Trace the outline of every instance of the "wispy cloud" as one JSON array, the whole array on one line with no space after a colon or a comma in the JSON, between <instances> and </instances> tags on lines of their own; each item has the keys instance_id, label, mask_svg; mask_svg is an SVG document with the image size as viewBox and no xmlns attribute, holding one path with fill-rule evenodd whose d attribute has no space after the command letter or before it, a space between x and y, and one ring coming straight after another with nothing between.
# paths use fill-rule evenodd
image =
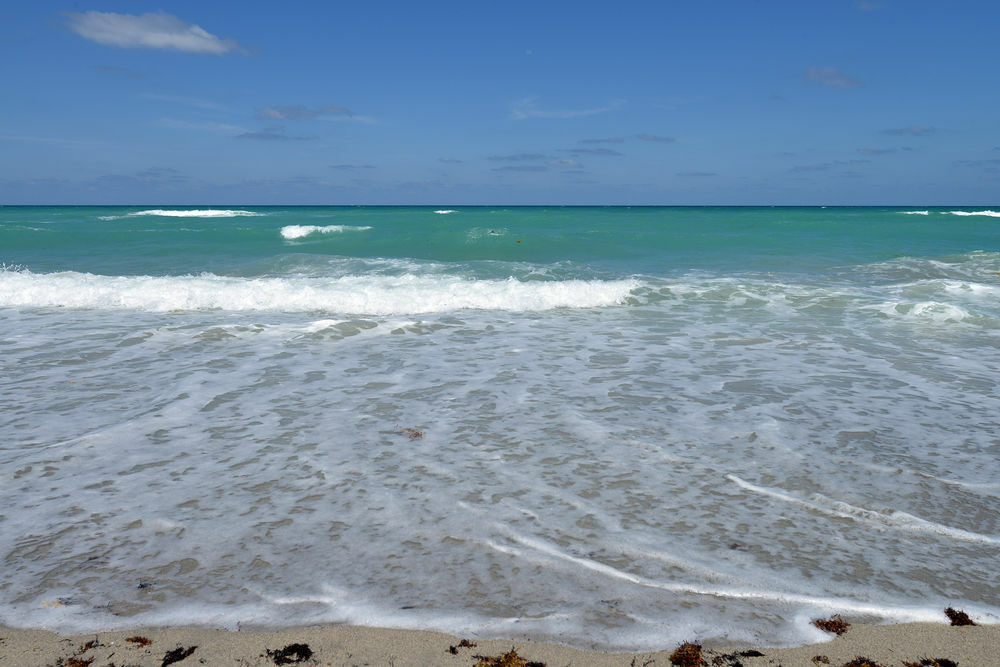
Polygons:
<instances>
[{"instance_id":1,"label":"wispy cloud","mask_svg":"<svg viewBox=\"0 0 1000 667\"><path fill-rule=\"evenodd\" d=\"M278 125L265 128L263 130L255 132L246 132L237 136L238 139L244 139L268 141L302 141L315 139L315 137L299 136L291 136L284 133L284 126Z\"/></svg>"},{"instance_id":2,"label":"wispy cloud","mask_svg":"<svg viewBox=\"0 0 1000 667\"><path fill-rule=\"evenodd\" d=\"M205 131L229 133L238 132L244 132L248 131L244 128L227 124L207 121L189 121L170 118L160 118L158 124L162 126L177 129L185 129Z\"/></svg>"},{"instance_id":3,"label":"wispy cloud","mask_svg":"<svg viewBox=\"0 0 1000 667\"><path fill-rule=\"evenodd\" d=\"M605 113L620 108L625 104L625 100L615 100L606 106L576 110L551 110L538 108L535 97L529 97L515 103L511 111L511 117L515 119L540 118L561 119L584 117Z\"/></svg>"},{"instance_id":4,"label":"wispy cloud","mask_svg":"<svg viewBox=\"0 0 1000 667\"><path fill-rule=\"evenodd\" d=\"M679 177L688 178L707 178L719 176L714 172L709 172L689 171L687 172L677 172L675 175Z\"/></svg>"},{"instance_id":5,"label":"wispy cloud","mask_svg":"<svg viewBox=\"0 0 1000 667\"><path fill-rule=\"evenodd\" d=\"M583 139L578 142L584 144L619 144L624 143L624 138L620 137L611 137L607 138L595 138Z\"/></svg>"},{"instance_id":6,"label":"wispy cloud","mask_svg":"<svg viewBox=\"0 0 1000 667\"><path fill-rule=\"evenodd\" d=\"M175 103L198 108L213 110L224 110L225 107L217 103L199 98L184 96L155 93L144 93L139 96L146 99Z\"/></svg>"},{"instance_id":7,"label":"wispy cloud","mask_svg":"<svg viewBox=\"0 0 1000 667\"><path fill-rule=\"evenodd\" d=\"M623 154L616 150L605 148L573 148L571 149L557 149L561 152L567 153L578 156L584 155L597 156L621 156Z\"/></svg>"},{"instance_id":8,"label":"wispy cloud","mask_svg":"<svg viewBox=\"0 0 1000 667\"><path fill-rule=\"evenodd\" d=\"M842 88L851 88L862 87L864 84L858 80L832 67L810 67L805 70L804 74L808 80L814 81L826 86Z\"/></svg>"},{"instance_id":9,"label":"wispy cloud","mask_svg":"<svg viewBox=\"0 0 1000 667\"><path fill-rule=\"evenodd\" d=\"M491 161L533 161L549 159L549 156L537 153L521 153L517 154L488 156L487 159Z\"/></svg>"},{"instance_id":10,"label":"wispy cloud","mask_svg":"<svg viewBox=\"0 0 1000 667\"><path fill-rule=\"evenodd\" d=\"M219 55L233 51L242 50L237 41L229 39L222 39L206 31L198 25L187 23L172 15L161 12L136 15L107 12L89 11L85 13L67 13L69 28L85 39L107 46L122 48L142 48L176 50L186 52Z\"/></svg>"},{"instance_id":11,"label":"wispy cloud","mask_svg":"<svg viewBox=\"0 0 1000 667\"><path fill-rule=\"evenodd\" d=\"M358 165L354 164L338 164L336 165L329 165L331 169L342 171L354 171L372 169L377 168L373 165L365 164Z\"/></svg>"},{"instance_id":12,"label":"wispy cloud","mask_svg":"<svg viewBox=\"0 0 1000 667\"><path fill-rule=\"evenodd\" d=\"M494 168L491 171L502 172L535 172L546 171L548 167L541 165L510 165L506 166Z\"/></svg>"},{"instance_id":13,"label":"wispy cloud","mask_svg":"<svg viewBox=\"0 0 1000 667\"><path fill-rule=\"evenodd\" d=\"M583 166L575 160L569 159L556 159L548 162L548 165L554 167L564 169L571 169L578 170Z\"/></svg>"},{"instance_id":14,"label":"wispy cloud","mask_svg":"<svg viewBox=\"0 0 1000 667\"><path fill-rule=\"evenodd\" d=\"M851 160L837 160L828 162L799 165L792 167L789 171L795 173L810 172L827 171L839 167L862 164L868 164L872 161L865 159L855 159Z\"/></svg>"},{"instance_id":15,"label":"wispy cloud","mask_svg":"<svg viewBox=\"0 0 1000 667\"><path fill-rule=\"evenodd\" d=\"M351 118L355 115L350 109L337 105L324 105L314 109L299 105L276 105L257 109L257 117L270 120L290 120L311 119L326 116Z\"/></svg>"},{"instance_id":16,"label":"wispy cloud","mask_svg":"<svg viewBox=\"0 0 1000 667\"><path fill-rule=\"evenodd\" d=\"M899 152L906 152L914 150L909 147L901 147L899 148L858 148L857 152L864 155L882 155L891 154Z\"/></svg>"},{"instance_id":17,"label":"wispy cloud","mask_svg":"<svg viewBox=\"0 0 1000 667\"><path fill-rule=\"evenodd\" d=\"M883 130L883 134L898 136L922 136L935 133L935 128L917 126L911 126L903 128L892 128Z\"/></svg>"},{"instance_id":18,"label":"wispy cloud","mask_svg":"<svg viewBox=\"0 0 1000 667\"><path fill-rule=\"evenodd\" d=\"M673 137L667 136L662 136L644 133L636 135L641 140L650 142L673 143L677 140Z\"/></svg>"},{"instance_id":19,"label":"wispy cloud","mask_svg":"<svg viewBox=\"0 0 1000 667\"><path fill-rule=\"evenodd\" d=\"M437 160L440 162L448 164L463 164L464 162L459 159L451 157L442 157Z\"/></svg>"}]
</instances>

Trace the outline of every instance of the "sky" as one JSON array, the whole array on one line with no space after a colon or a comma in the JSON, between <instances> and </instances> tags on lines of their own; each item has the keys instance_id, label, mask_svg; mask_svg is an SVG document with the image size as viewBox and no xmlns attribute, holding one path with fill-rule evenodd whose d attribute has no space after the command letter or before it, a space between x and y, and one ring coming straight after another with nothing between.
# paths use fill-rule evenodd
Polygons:
<instances>
[{"instance_id":1,"label":"sky","mask_svg":"<svg viewBox=\"0 0 1000 667\"><path fill-rule=\"evenodd\" d=\"M1000 4L992 0L865 0L451 1L287 2L109 2L37 0L0 5L0 204L111 204L732 205L1000 205Z\"/></svg>"}]
</instances>

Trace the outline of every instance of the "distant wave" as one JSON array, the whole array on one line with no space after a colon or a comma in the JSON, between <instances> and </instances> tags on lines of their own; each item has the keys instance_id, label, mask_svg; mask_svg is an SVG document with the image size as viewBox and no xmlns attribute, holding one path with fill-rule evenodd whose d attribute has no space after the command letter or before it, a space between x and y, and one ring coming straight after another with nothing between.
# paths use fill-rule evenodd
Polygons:
<instances>
[{"instance_id":1,"label":"distant wave","mask_svg":"<svg viewBox=\"0 0 1000 667\"><path fill-rule=\"evenodd\" d=\"M929 215L930 211L926 210L918 210L914 211L905 211L901 212L902 214L911 215Z\"/></svg>"},{"instance_id":2,"label":"distant wave","mask_svg":"<svg viewBox=\"0 0 1000 667\"><path fill-rule=\"evenodd\" d=\"M564 281L474 280L442 275L356 276L321 278L290 277L250 279L203 274L198 276L106 276L74 272L35 274L28 271L1 271L0 276L0 307L56 307L98 309L133 309L146 311L203 310L294 312L326 312L379 315L432 313L468 309L523 311L539 311L557 308L586 308L611 306L622 303L639 283L634 280L568 280Z\"/></svg>"},{"instance_id":3,"label":"distant wave","mask_svg":"<svg viewBox=\"0 0 1000 667\"><path fill-rule=\"evenodd\" d=\"M292 225L283 227L280 231L282 237L289 240L301 238L315 234L324 234L339 233L349 231L360 231L373 229L369 226L356 226L334 225L324 226L302 225Z\"/></svg>"},{"instance_id":4,"label":"distant wave","mask_svg":"<svg viewBox=\"0 0 1000 667\"><path fill-rule=\"evenodd\" d=\"M438 214L448 214L455 213L458 211L454 210L442 209L444 210L436 210L435 213Z\"/></svg>"},{"instance_id":5,"label":"distant wave","mask_svg":"<svg viewBox=\"0 0 1000 667\"><path fill-rule=\"evenodd\" d=\"M984 210L980 211L975 211L971 212L967 211L949 211L948 213L952 215L965 216L977 216L1000 217L1000 212L991 210Z\"/></svg>"},{"instance_id":6,"label":"distant wave","mask_svg":"<svg viewBox=\"0 0 1000 667\"><path fill-rule=\"evenodd\" d=\"M117 216L98 216L102 220L112 220L130 217L150 216L198 218L256 217L266 215L262 213L244 210L214 209L172 210L154 209L150 209Z\"/></svg>"}]
</instances>

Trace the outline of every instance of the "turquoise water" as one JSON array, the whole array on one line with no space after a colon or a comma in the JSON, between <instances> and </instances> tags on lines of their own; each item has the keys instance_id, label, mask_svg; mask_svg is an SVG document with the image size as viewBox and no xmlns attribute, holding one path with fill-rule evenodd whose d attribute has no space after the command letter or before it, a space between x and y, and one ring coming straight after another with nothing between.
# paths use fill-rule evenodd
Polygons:
<instances>
[{"instance_id":1,"label":"turquoise water","mask_svg":"<svg viewBox=\"0 0 1000 667\"><path fill-rule=\"evenodd\" d=\"M821 639L808 619L833 613L871 621L940 620L944 606L962 607L984 622L1000 620L995 568L1000 542L1000 213L987 208L243 207L0 207L0 428L0 499L0 622L73 630L177 622L221 626L343 622L439 629L479 636L528 636L624 650L663 647L691 638L796 643Z\"/></svg>"}]
</instances>

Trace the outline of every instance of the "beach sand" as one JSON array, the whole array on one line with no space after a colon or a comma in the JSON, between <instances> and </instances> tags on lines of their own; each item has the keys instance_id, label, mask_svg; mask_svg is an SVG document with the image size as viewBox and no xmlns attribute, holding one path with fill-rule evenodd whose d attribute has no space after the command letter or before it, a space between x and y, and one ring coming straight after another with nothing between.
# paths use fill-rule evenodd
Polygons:
<instances>
[{"instance_id":1,"label":"beach sand","mask_svg":"<svg viewBox=\"0 0 1000 667\"><path fill-rule=\"evenodd\" d=\"M0 665L59 665L63 667L149 665L255 665L300 664L305 665L474 666L484 657L499 657L513 650L528 663L559 667L567 666L664 667L672 664L671 655L678 646L669 646L658 652L616 653L587 652L555 644L507 639L480 640L473 636L459 637L433 632L333 625L286 629L269 632L216 630L178 627L117 630L69 637L42 630L23 630L0 626ZM946 665L997 667L1000 663L1000 625L953 627L947 624L915 623L883 626L853 625L841 636L832 636L829 642L792 648L742 647L738 648L702 647L704 665L728 667L846 665L860 656L872 660L872 665ZM460 645L463 639L474 646Z\"/></svg>"}]
</instances>

